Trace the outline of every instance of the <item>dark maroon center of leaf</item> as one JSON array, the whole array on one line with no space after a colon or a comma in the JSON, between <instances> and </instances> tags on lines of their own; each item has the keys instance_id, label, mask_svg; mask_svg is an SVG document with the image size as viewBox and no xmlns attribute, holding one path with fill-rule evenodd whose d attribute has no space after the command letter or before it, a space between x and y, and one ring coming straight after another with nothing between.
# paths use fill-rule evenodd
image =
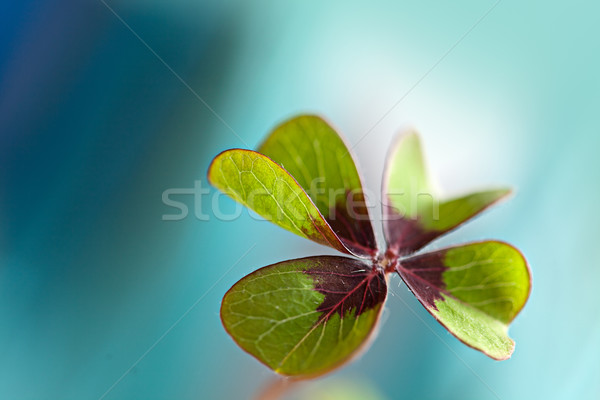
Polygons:
<instances>
[{"instance_id":1,"label":"dark maroon center of leaf","mask_svg":"<svg viewBox=\"0 0 600 400\"><path fill-rule=\"evenodd\" d=\"M367 207L362 193L357 193L347 192L345 200L337 202L336 206L331 208L327 221L344 244L352 250L362 254L373 255L377 253L377 245Z\"/></svg>"},{"instance_id":2,"label":"dark maroon center of leaf","mask_svg":"<svg viewBox=\"0 0 600 400\"><path fill-rule=\"evenodd\" d=\"M385 301L387 290L386 280L383 271L361 261L342 257L321 257L326 260L317 267L305 271L305 273L312 276L315 282L315 289L325 296L323 301L316 310L324 313L322 319L328 320L336 312L343 318L345 314L352 310L357 317L364 312L379 306Z\"/></svg>"},{"instance_id":3,"label":"dark maroon center of leaf","mask_svg":"<svg viewBox=\"0 0 600 400\"><path fill-rule=\"evenodd\" d=\"M384 227L390 250L400 255L405 255L413 253L425 246L443 233L443 232L432 230L425 230L419 223L418 219L409 219L399 214L394 207L388 205L384 207Z\"/></svg>"},{"instance_id":4,"label":"dark maroon center of leaf","mask_svg":"<svg viewBox=\"0 0 600 400\"><path fill-rule=\"evenodd\" d=\"M443 299L441 293L444 291L446 286L443 280L443 273L447 268L444 264L445 251L439 251L441 252L429 253L409 258L401 261L397 268L398 273L413 293L425 306L436 309L435 300Z\"/></svg>"}]
</instances>

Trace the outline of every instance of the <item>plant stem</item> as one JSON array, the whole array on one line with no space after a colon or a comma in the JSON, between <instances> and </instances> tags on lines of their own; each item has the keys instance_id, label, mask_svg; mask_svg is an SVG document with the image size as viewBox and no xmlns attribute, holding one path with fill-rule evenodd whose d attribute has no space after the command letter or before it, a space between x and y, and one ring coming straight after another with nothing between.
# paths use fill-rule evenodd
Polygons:
<instances>
[{"instance_id":1,"label":"plant stem","mask_svg":"<svg viewBox=\"0 0 600 400\"><path fill-rule=\"evenodd\" d=\"M282 398L286 393L298 383L298 381L283 377L277 376L269 382L259 393L255 398L255 400L278 400Z\"/></svg>"}]
</instances>

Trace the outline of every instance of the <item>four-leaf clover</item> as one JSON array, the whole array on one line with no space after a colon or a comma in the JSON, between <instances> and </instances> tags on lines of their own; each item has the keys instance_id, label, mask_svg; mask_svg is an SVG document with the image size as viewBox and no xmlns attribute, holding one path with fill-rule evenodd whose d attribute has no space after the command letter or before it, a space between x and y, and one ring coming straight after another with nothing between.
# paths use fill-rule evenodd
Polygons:
<instances>
[{"instance_id":1,"label":"four-leaf clover","mask_svg":"<svg viewBox=\"0 0 600 400\"><path fill-rule=\"evenodd\" d=\"M294 233L354 257L317 256L285 261L259 269L240 280L224 296L221 309L222 324L240 347L280 374L302 378L318 376L342 365L367 344L375 329L387 296L387 277L396 271L424 307L452 334L466 344L497 360L507 359L513 353L514 343L507 335L508 325L522 309L530 293L530 271L522 254L509 244L498 241L475 242L426 253L414 254L427 244L475 216L510 193L509 189L487 190L448 200L440 199L434 193L428 180L419 139L416 133L410 132L401 136L390 152L382 186L383 224L387 250L381 254L377 245L358 171L346 145L333 128L319 117L307 115L294 118L277 127L257 151L234 149L225 151L213 159L208 175L214 186L263 217Z\"/></svg>"}]
</instances>

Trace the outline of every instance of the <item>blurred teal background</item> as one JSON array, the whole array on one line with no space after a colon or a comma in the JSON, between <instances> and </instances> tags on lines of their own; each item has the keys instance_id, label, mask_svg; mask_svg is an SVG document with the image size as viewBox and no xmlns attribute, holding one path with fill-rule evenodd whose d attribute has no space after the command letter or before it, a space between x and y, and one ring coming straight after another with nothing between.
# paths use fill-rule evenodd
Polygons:
<instances>
[{"instance_id":1,"label":"blurred teal background","mask_svg":"<svg viewBox=\"0 0 600 400\"><path fill-rule=\"evenodd\" d=\"M0 399L137 399L249 399L273 374L234 345L221 326L218 314L221 297L235 281L260 266L299 256L334 253L244 214L234 221L195 219L191 195L178 197L190 207L190 216L177 222L161 218L175 210L162 203L162 193L169 188L192 188L197 180L206 185L205 174L211 158L224 148L256 146L268 130L283 119L300 112L316 112L329 118L355 147L368 190L378 193L385 151L400 127L413 126L422 132L431 168L448 194L493 184L514 184L516 197L432 246L486 238L504 239L523 249L533 269L534 287L530 301L510 329L518 345L511 360L495 362L461 344L438 325L395 277L379 338L362 358L324 380L366 381L388 399L600 399L600 291L600 256L596 248L600 233L597 207L600 194L600 43L599 4L589 1L501 1L488 13L494 1L336 2L105 0L138 36L131 32L101 1L1 2L0 20ZM213 196L205 195L200 208L209 214ZM218 199L223 211L234 209L230 200Z\"/></svg>"}]
</instances>

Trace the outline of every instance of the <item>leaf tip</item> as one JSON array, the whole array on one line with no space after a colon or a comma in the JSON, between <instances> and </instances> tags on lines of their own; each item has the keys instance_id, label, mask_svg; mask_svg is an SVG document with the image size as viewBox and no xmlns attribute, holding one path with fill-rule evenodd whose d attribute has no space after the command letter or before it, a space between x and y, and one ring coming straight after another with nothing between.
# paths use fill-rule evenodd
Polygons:
<instances>
[{"instance_id":1,"label":"leaf tip","mask_svg":"<svg viewBox=\"0 0 600 400\"><path fill-rule=\"evenodd\" d=\"M222 151L213 158L210 163L208 167L207 174L207 178L210 184L211 183L214 187L215 185L214 174L218 163L228 154L237 149L228 149L223 151Z\"/></svg>"},{"instance_id":2,"label":"leaf tip","mask_svg":"<svg viewBox=\"0 0 600 400\"><path fill-rule=\"evenodd\" d=\"M398 149L401 145L408 144L412 144L413 146L417 146L421 149L421 136L419 132L415 127L409 126L399 131L396 136L395 140L392 147L394 149Z\"/></svg>"},{"instance_id":3,"label":"leaf tip","mask_svg":"<svg viewBox=\"0 0 600 400\"><path fill-rule=\"evenodd\" d=\"M511 345L509 350L503 353L493 354L483 351L481 352L490 358L496 361L504 361L510 359L515 349L515 342L513 339L509 338Z\"/></svg>"}]
</instances>

